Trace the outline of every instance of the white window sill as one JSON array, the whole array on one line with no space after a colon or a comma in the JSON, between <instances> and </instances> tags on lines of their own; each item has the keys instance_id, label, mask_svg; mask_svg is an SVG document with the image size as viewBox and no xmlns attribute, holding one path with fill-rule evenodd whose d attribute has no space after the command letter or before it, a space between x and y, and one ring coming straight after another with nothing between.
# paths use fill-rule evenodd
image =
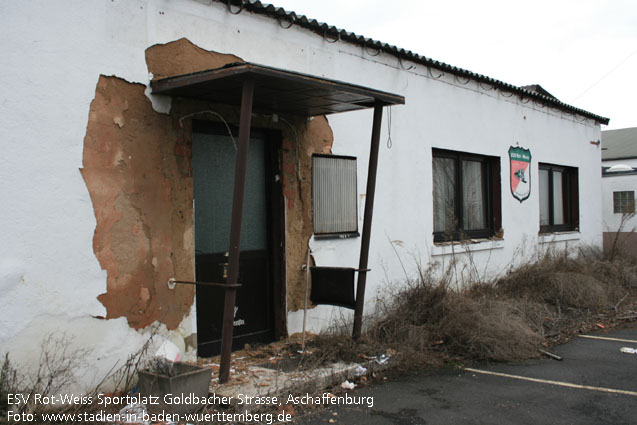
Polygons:
<instances>
[{"instance_id":1,"label":"white window sill","mask_svg":"<svg viewBox=\"0 0 637 425\"><path fill-rule=\"evenodd\" d=\"M504 248L504 240L499 239L495 240L483 239L476 239L468 241L436 244L431 248L431 256L438 256L456 254L462 254L472 252L489 250L494 249L500 249Z\"/></svg>"},{"instance_id":2,"label":"white window sill","mask_svg":"<svg viewBox=\"0 0 637 425\"><path fill-rule=\"evenodd\" d=\"M576 231L569 232L558 232L538 235L538 242L541 244L551 243L558 242L575 240L579 240L581 237L581 233Z\"/></svg>"}]
</instances>

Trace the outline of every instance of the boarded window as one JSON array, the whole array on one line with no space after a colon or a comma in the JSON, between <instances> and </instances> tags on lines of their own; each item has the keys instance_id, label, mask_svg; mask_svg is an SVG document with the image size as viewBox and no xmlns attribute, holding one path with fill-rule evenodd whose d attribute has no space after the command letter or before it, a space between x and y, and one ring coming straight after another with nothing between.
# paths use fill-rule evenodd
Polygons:
<instances>
[{"instance_id":1,"label":"boarded window","mask_svg":"<svg viewBox=\"0 0 637 425\"><path fill-rule=\"evenodd\" d=\"M352 157L329 155L313 155L313 179L312 183L313 205L313 216L314 234L319 235L357 235L357 169L356 158Z\"/></svg>"}]
</instances>

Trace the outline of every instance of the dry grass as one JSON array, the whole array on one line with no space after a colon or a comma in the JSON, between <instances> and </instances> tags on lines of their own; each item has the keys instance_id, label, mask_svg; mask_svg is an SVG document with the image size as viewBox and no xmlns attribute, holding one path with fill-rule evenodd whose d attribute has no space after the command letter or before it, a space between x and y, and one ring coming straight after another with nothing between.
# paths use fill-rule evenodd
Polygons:
<instances>
[{"instance_id":1,"label":"dry grass","mask_svg":"<svg viewBox=\"0 0 637 425\"><path fill-rule=\"evenodd\" d=\"M564 340L574 333L590 328L603 316L609 319L621 312L621 304L631 309L637 283L637 265L634 260L624 259L606 260L599 250L582 249L575 259L562 254L550 254L510 272L505 276L489 282L476 282L459 289L453 289L446 277L436 278L432 270L419 268L419 275L395 289L389 289L377 307L375 314L368 318L362 340L356 344L350 341L350 325L341 326L317 337L311 344L322 360L354 360L392 350L399 354L403 368L419 367L448 360L512 361L538 356L538 349L551 343Z\"/></svg>"}]
</instances>

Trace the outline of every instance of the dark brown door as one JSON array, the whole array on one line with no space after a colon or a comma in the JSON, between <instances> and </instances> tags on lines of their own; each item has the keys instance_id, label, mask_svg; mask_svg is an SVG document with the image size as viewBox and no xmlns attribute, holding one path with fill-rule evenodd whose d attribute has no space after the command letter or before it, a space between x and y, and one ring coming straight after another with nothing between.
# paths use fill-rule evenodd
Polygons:
<instances>
[{"instance_id":1,"label":"dark brown door","mask_svg":"<svg viewBox=\"0 0 637 425\"><path fill-rule=\"evenodd\" d=\"M273 301L270 242L269 193L268 183L270 176L268 161L268 149L266 137L253 131L249 146L245 196L243 212L239 268L239 282L243 286L238 289L234 316L233 349L240 348L246 343L269 342L274 338ZM199 124L193 131L193 161L196 269L196 280L206 282L225 282L234 182L236 151L236 136L232 139L228 134ZM198 286L196 292L198 355L204 357L218 354L220 349L224 294L223 289Z\"/></svg>"}]
</instances>

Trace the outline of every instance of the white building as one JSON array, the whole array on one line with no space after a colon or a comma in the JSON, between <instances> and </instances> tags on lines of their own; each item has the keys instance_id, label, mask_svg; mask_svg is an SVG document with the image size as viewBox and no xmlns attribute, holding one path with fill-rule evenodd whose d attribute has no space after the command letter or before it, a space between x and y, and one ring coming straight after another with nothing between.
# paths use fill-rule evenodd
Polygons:
<instances>
[{"instance_id":1,"label":"white building","mask_svg":"<svg viewBox=\"0 0 637 425\"><path fill-rule=\"evenodd\" d=\"M255 80L252 138L248 162L238 297L233 319L236 343L278 338L302 329L308 244L316 266L359 267L374 111L383 112L368 267L365 312L388 283L396 284L414 269L414 254L422 263L459 261L455 271L459 276L500 274L542 249L602 243L603 219L595 200L601 198L599 127L609 119L566 105L542 90L520 88L253 1L237 8L222 1L173 0L78 0L61 3L45 1L5 2L0 12L3 92L1 138L4 148L0 170L4 207L1 215L0 286L4 304L0 314L0 347L25 363L37 362L42 336L63 331L75 346L91 350L90 366L82 381L97 380L145 341L153 325L160 325L158 341L170 339L189 357L218 350L222 311L221 290L207 292L183 284L169 290L167 280L201 281L224 280L237 140L228 136L228 128L240 124L240 88L247 77ZM316 332L350 310L323 304L309 310L308 329ZM470 251L475 269L462 266Z\"/></svg>"},{"instance_id":2,"label":"white building","mask_svg":"<svg viewBox=\"0 0 637 425\"><path fill-rule=\"evenodd\" d=\"M637 238L633 232L637 227L637 219L634 215L635 209L635 192L637 188L637 128L626 128L614 130L602 131L602 204L604 224L604 249L608 252L613 250L637 255Z\"/></svg>"}]
</instances>

